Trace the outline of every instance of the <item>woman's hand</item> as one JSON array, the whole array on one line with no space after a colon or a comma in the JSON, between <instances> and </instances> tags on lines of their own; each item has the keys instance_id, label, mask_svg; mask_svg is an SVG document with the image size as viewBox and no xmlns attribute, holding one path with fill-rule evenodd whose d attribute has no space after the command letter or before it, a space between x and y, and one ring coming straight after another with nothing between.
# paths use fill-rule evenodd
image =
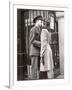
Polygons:
<instances>
[{"instance_id":1,"label":"woman's hand","mask_svg":"<svg viewBox=\"0 0 72 90\"><path fill-rule=\"evenodd\" d=\"M44 56L40 57L40 63L43 63L44 65Z\"/></svg>"},{"instance_id":2,"label":"woman's hand","mask_svg":"<svg viewBox=\"0 0 72 90\"><path fill-rule=\"evenodd\" d=\"M40 57L43 57L44 56L44 52L40 52Z\"/></svg>"}]
</instances>

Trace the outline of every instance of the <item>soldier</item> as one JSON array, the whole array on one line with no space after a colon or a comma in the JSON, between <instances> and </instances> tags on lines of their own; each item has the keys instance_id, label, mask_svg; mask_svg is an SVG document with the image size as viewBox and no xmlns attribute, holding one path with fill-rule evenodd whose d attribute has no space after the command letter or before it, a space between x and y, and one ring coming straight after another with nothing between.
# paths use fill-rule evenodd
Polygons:
<instances>
[{"instance_id":1,"label":"soldier","mask_svg":"<svg viewBox=\"0 0 72 90\"><path fill-rule=\"evenodd\" d=\"M33 21L35 25L33 25L35 26L31 28L30 33L30 39L29 37L30 41L30 53L29 54L31 58L31 67L32 65L31 70L31 79L35 80L38 79L39 79L39 74L38 65L40 54L41 41L40 40L41 30L41 26L42 22L41 24L42 16L38 16L36 17L35 17Z\"/></svg>"}]
</instances>

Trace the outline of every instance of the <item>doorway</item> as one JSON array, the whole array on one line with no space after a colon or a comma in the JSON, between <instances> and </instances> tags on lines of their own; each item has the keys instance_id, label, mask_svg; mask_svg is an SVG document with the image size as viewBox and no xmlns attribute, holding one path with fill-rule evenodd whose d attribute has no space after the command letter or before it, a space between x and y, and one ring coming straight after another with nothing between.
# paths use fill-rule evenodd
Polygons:
<instances>
[{"instance_id":1,"label":"doorway","mask_svg":"<svg viewBox=\"0 0 72 90\"><path fill-rule=\"evenodd\" d=\"M50 43L52 50L53 54L54 68L54 74L55 78L59 73L60 71L60 67L59 63L60 65L59 58L59 40L58 36L59 38L58 31L58 22L56 20L56 15L55 11L43 10L33 10L29 9L31 10L27 9L28 10L24 9L18 9L17 12L17 80L28 80L28 78L30 74L30 68L31 62L29 56L29 35L30 29L34 26L33 21L34 17L38 16L39 15L40 15L46 19L50 22L50 27L49 29L51 33L51 43Z\"/></svg>"}]
</instances>

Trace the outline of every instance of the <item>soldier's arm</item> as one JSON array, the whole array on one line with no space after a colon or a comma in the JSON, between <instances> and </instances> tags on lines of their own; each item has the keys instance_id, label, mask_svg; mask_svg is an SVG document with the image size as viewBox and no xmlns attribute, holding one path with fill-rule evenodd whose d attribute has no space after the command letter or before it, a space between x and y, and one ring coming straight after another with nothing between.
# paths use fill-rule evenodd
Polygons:
<instances>
[{"instance_id":1,"label":"soldier's arm","mask_svg":"<svg viewBox=\"0 0 72 90\"><path fill-rule=\"evenodd\" d=\"M34 40L33 42L34 46L36 46L40 48L41 44L41 42L37 40Z\"/></svg>"},{"instance_id":2,"label":"soldier's arm","mask_svg":"<svg viewBox=\"0 0 72 90\"><path fill-rule=\"evenodd\" d=\"M41 42L35 39L36 37L36 35L35 30L31 30L30 33L30 43L31 43L35 46L40 48L41 44Z\"/></svg>"}]
</instances>

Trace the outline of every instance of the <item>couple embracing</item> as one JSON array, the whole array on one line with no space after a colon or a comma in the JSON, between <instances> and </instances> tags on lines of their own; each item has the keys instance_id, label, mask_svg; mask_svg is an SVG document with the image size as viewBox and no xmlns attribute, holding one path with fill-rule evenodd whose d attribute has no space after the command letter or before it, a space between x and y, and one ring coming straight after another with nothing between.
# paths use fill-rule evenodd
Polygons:
<instances>
[{"instance_id":1,"label":"couple embracing","mask_svg":"<svg viewBox=\"0 0 72 90\"><path fill-rule=\"evenodd\" d=\"M50 44L51 34L46 27L49 22L47 22L44 20L43 20L42 16L38 16L36 17L35 17L33 21L35 25L33 25L35 26L31 28L30 33L29 39L30 43L30 50L29 54L31 59L31 79L34 80L39 79L39 72L42 71L42 72L46 71L47 73L47 78L49 79L54 77L53 68L54 68L53 61L52 52L49 42ZM38 67L38 62L41 62L39 63L40 67Z\"/></svg>"}]
</instances>

